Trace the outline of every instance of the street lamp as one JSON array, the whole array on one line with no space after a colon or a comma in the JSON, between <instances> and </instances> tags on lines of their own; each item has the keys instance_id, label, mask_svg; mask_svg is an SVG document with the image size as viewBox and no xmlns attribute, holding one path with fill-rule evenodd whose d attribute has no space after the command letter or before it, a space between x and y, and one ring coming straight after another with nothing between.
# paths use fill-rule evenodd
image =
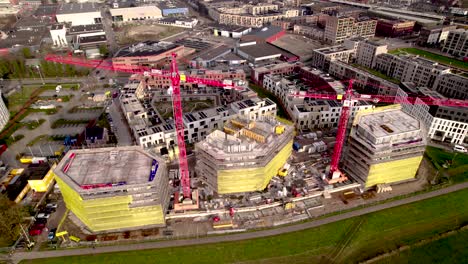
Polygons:
<instances>
[{"instance_id":1,"label":"street lamp","mask_svg":"<svg viewBox=\"0 0 468 264\"><path fill-rule=\"evenodd\" d=\"M38 69L41 80L43 85L45 85L45 84L42 74L41 70L39 65L36 65L34 66Z\"/></svg>"}]
</instances>

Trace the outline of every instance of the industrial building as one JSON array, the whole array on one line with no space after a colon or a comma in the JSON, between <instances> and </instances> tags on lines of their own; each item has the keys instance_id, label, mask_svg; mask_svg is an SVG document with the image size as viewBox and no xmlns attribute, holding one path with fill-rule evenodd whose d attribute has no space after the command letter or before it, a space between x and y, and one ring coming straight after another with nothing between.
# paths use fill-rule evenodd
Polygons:
<instances>
[{"instance_id":1,"label":"industrial building","mask_svg":"<svg viewBox=\"0 0 468 264\"><path fill-rule=\"evenodd\" d=\"M406 181L414 179L425 150L426 140L422 123L401 110L399 105L393 105L389 107L376 108L358 113L353 123L353 126L347 141L348 147L343 159L344 163L344 171L352 178L361 184L364 189L370 188L380 184L392 184Z\"/></svg>"},{"instance_id":2,"label":"industrial building","mask_svg":"<svg viewBox=\"0 0 468 264\"><path fill-rule=\"evenodd\" d=\"M183 16L188 15L189 11L187 7L181 6L171 2L172 1L167 1L159 3L159 9L161 10L162 14L164 17L171 16Z\"/></svg>"},{"instance_id":3,"label":"industrial building","mask_svg":"<svg viewBox=\"0 0 468 264\"><path fill-rule=\"evenodd\" d=\"M132 0L128 2L116 2L112 4L112 8L110 8L110 12L112 17L112 21L115 23L122 22L128 22L146 20L154 19L158 19L162 18L162 14L160 9L154 5L136 6Z\"/></svg>"},{"instance_id":4,"label":"industrial building","mask_svg":"<svg viewBox=\"0 0 468 264\"><path fill-rule=\"evenodd\" d=\"M224 131L217 130L213 132L203 141L196 144L197 161L196 170L197 174L208 186L211 191L220 194L228 194L261 191L266 188L270 181L285 164L291 153L294 133L293 127L279 122L272 116L264 116L255 121L239 118L232 119L224 125Z\"/></svg>"},{"instance_id":5,"label":"industrial building","mask_svg":"<svg viewBox=\"0 0 468 264\"><path fill-rule=\"evenodd\" d=\"M163 67L168 64L172 53L176 53L179 59L196 51L193 49L169 42L159 41L145 41L122 48L116 52L112 60L114 66L159 66Z\"/></svg>"},{"instance_id":6,"label":"industrial building","mask_svg":"<svg viewBox=\"0 0 468 264\"><path fill-rule=\"evenodd\" d=\"M101 23L102 18L101 16L100 7L97 3L93 2L87 2L83 3L64 3L59 6L57 10L56 15L57 22L62 23L71 23L73 26L78 25L83 25L96 24Z\"/></svg>"},{"instance_id":7,"label":"industrial building","mask_svg":"<svg viewBox=\"0 0 468 264\"><path fill-rule=\"evenodd\" d=\"M75 150L70 150L55 168L56 180L59 186L67 208L92 232L112 231L151 227L160 227L165 225L165 215L170 196L167 170L164 160L146 152L136 146L129 147L102 148Z\"/></svg>"},{"instance_id":8,"label":"industrial building","mask_svg":"<svg viewBox=\"0 0 468 264\"><path fill-rule=\"evenodd\" d=\"M376 34L379 36L388 37L394 38L412 34L415 25L415 21L397 20L392 20L380 19L377 24L376 30Z\"/></svg>"}]
</instances>

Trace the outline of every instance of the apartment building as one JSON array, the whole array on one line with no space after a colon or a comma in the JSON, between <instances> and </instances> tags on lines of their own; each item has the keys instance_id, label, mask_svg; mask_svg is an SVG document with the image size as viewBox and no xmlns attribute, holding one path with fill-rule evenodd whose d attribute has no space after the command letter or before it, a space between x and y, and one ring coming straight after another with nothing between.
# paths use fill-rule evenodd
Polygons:
<instances>
[{"instance_id":1,"label":"apartment building","mask_svg":"<svg viewBox=\"0 0 468 264\"><path fill-rule=\"evenodd\" d=\"M328 16L326 22L324 37L325 41L330 43L335 44L343 43L345 39L358 36L365 37L374 37L376 29L377 24L377 20L370 19L366 17L362 17L358 18L342 16Z\"/></svg>"},{"instance_id":2,"label":"apartment building","mask_svg":"<svg viewBox=\"0 0 468 264\"><path fill-rule=\"evenodd\" d=\"M358 47L356 53L356 63L357 63L368 68L374 68L377 55L385 53L387 53L387 45L380 41L374 40L367 40L359 42Z\"/></svg>"},{"instance_id":3,"label":"apartment building","mask_svg":"<svg viewBox=\"0 0 468 264\"><path fill-rule=\"evenodd\" d=\"M165 226L165 215L169 204L170 194L166 163L161 157L153 155L145 151L138 146L129 147L101 148L70 150L55 168L54 173L66 206L91 232L101 232L131 230L160 227Z\"/></svg>"},{"instance_id":4,"label":"apartment building","mask_svg":"<svg viewBox=\"0 0 468 264\"><path fill-rule=\"evenodd\" d=\"M442 49L442 51L458 57L468 57L468 30L460 28L455 30L449 31L447 38Z\"/></svg>"},{"instance_id":5,"label":"apartment building","mask_svg":"<svg viewBox=\"0 0 468 264\"><path fill-rule=\"evenodd\" d=\"M272 74L289 75L294 72L297 68L301 66L302 64L297 62L293 63L283 62L282 63L270 64L265 64L265 65L253 68L251 73L251 77L255 83L262 85L264 76L268 74Z\"/></svg>"},{"instance_id":6,"label":"apartment building","mask_svg":"<svg viewBox=\"0 0 468 264\"><path fill-rule=\"evenodd\" d=\"M432 89L449 98L464 100L468 100L468 78L463 76L451 73L446 73L438 76L435 81L434 86L433 84Z\"/></svg>"},{"instance_id":7,"label":"apartment building","mask_svg":"<svg viewBox=\"0 0 468 264\"><path fill-rule=\"evenodd\" d=\"M418 86L429 87L433 87L437 77L442 74L450 73L450 68L421 57L412 55L404 54L395 55L393 54L381 54L376 58L374 69L403 82L411 82Z\"/></svg>"},{"instance_id":8,"label":"apartment building","mask_svg":"<svg viewBox=\"0 0 468 264\"><path fill-rule=\"evenodd\" d=\"M455 30L457 26L455 25L435 25L437 26L432 26L424 27L420 30L420 34L418 38L418 44L422 46L432 46L437 45L441 43L443 44L447 38L450 30Z\"/></svg>"},{"instance_id":9,"label":"apartment building","mask_svg":"<svg viewBox=\"0 0 468 264\"><path fill-rule=\"evenodd\" d=\"M330 66L330 62L337 60L347 63L350 61L351 56L355 53L355 49L349 49L341 45L336 46L332 46L318 49L312 51L312 58L311 58L313 66L323 70L327 72Z\"/></svg>"},{"instance_id":10,"label":"apartment building","mask_svg":"<svg viewBox=\"0 0 468 264\"><path fill-rule=\"evenodd\" d=\"M366 71L360 69L353 66L340 61L332 61L329 70L329 74L336 77L340 79L354 79L353 87L361 90L365 93L374 94L387 95L394 96L399 86L396 84L371 74Z\"/></svg>"},{"instance_id":11,"label":"apartment building","mask_svg":"<svg viewBox=\"0 0 468 264\"><path fill-rule=\"evenodd\" d=\"M212 19L221 24L258 28L279 19L299 16L299 10L295 8L288 8L280 9L278 5L274 4L263 4L251 5L249 4L240 6L233 4L227 7L225 3L216 3L208 4L208 13Z\"/></svg>"},{"instance_id":12,"label":"apartment building","mask_svg":"<svg viewBox=\"0 0 468 264\"><path fill-rule=\"evenodd\" d=\"M4 130L3 129L6 125L8 122L10 117L10 113L2 97L1 92L0 93L0 130Z\"/></svg>"},{"instance_id":13,"label":"apartment building","mask_svg":"<svg viewBox=\"0 0 468 264\"><path fill-rule=\"evenodd\" d=\"M384 107L356 114L357 115L347 141L348 147L344 154L343 163L344 172L360 184L364 190L375 186L379 184L393 184L414 179L425 150L426 144L426 140L422 123L396 107Z\"/></svg>"},{"instance_id":14,"label":"apartment building","mask_svg":"<svg viewBox=\"0 0 468 264\"><path fill-rule=\"evenodd\" d=\"M298 130L310 130L326 128L334 128L338 127L339 120L342 108L342 102L329 100L317 100L309 98L305 98L302 104L294 104L293 111L293 118L295 126ZM353 100L350 117L350 125L358 111L370 109L374 108L374 106L368 102Z\"/></svg>"},{"instance_id":15,"label":"apartment building","mask_svg":"<svg viewBox=\"0 0 468 264\"><path fill-rule=\"evenodd\" d=\"M402 103L402 110L419 120L424 124L427 137L433 140L439 141L452 144L468 144L468 109L459 107L450 107L433 105L429 106L419 99L417 99L413 105L406 99L409 94L400 88L397 93L398 99L397 103ZM425 96L429 96L435 98L444 98L443 96L433 91L426 88L418 88L418 92L420 92Z\"/></svg>"},{"instance_id":16,"label":"apartment building","mask_svg":"<svg viewBox=\"0 0 468 264\"><path fill-rule=\"evenodd\" d=\"M239 118L230 119L224 126L223 131L217 130L212 133L204 140L195 145L195 150L197 154L197 161L196 168L197 174L213 193L222 194L244 193L264 190L272 179L287 161L291 154L294 134L294 129L290 126L280 122L270 116L264 116L255 121Z\"/></svg>"}]
</instances>

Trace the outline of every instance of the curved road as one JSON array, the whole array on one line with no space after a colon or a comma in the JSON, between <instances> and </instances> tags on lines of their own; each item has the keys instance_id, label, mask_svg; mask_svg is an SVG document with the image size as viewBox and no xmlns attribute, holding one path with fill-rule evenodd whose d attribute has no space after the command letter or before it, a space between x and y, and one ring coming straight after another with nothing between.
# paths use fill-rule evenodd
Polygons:
<instances>
[{"instance_id":1,"label":"curved road","mask_svg":"<svg viewBox=\"0 0 468 264\"><path fill-rule=\"evenodd\" d=\"M87 248L51 251L27 252L19 252L14 254L11 259L15 264L22 260L31 259L69 256L78 255L87 255L92 254L140 250L162 248L194 245L242 240L271 236L308 229L350 218L367 214L378 211L411 203L461 190L468 188L468 182L464 183L406 198L348 212L326 218L299 224L254 232L240 233L231 235L207 237L202 238L164 241L149 242L137 244L132 244L109 246L94 248Z\"/></svg>"}]
</instances>

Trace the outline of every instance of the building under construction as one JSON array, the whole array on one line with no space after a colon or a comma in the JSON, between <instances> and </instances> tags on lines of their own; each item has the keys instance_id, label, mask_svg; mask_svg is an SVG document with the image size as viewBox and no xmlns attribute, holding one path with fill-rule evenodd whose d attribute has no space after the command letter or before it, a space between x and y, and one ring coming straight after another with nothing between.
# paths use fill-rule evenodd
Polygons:
<instances>
[{"instance_id":1,"label":"building under construction","mask_svg":"<svg viewBox=\"0 0 468 264\"><path fill-rule=\"evenodd\" d=\"M57 166L55 170L56 179L62 193L66 205L90 231L95 232L114 230L126 230L145 227L156 227L165 225L165 212L167 208L170 196L167 169L163 160L144 151L139 147L118 147L116 148L103 148L76 150L70 150Z\"/></svg>"},{"instance_id":2,"label":"building under construction","mask_svg":"<svg viewBox=\"0 0 468 264\"><path fill-rule=\"evenodd\" d=\"M270 181L284 165L291 154L293 138L293 127L279 122L274 117L264 116L255 121L237 118L225 122L224 131L217 130L208 135L206 139L196 144L197 161L196 170L198 175L208 185L209 189L219 194L227 194L260 191L266 188Z\"/></svg>"},{"instance_id":3,"label":"building under construction","mask_svg":"<svg viewBox=\"0 0 468 264\"><path fill-rule=\"evenodd\" d=\"M348 149L344 158L344 169L351 177L359 182L365 189L381 184L391 184L414 179L425 150L426 142L422 125L419 121L410 116L399 109L399 105L394 106L371 109L358 113L354 121L353 125L348 141Z\"/></svg>"}]
</instances>

